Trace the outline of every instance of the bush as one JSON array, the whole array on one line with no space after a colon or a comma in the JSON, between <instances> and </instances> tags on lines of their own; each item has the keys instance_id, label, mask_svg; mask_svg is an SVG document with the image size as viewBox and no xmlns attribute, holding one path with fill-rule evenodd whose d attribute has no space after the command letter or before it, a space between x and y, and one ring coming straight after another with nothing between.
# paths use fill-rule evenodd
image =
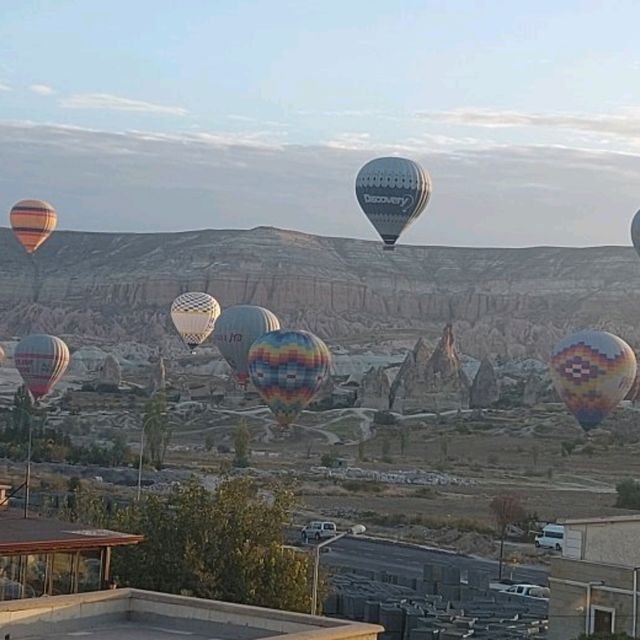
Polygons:
<instances>
[{"instance_id":1,"label":"bush","mask_svg":"<svg viewBox=\"0 0 640 640\"><path fill-rule=\"evenodd\" d=\"M377 411L374 415L373 420L374 425L390 426L397 424L398 420L397 420L396 416L389 411Z\"/></svg>"},{"instance_id":2,"label":"bush","mask_svg":"<svg viewBox=\"0 0 640 640\"><path fill-rule=\"evenodd\" d=\"M332 468L337 466L338 458L336 454L332 453L326 453L321 456L321 465L328 468Z\"/></svg>"},{"instance_id":3,"label":"bush","mask_svg":"<svg viewBox=\"0 0 640 640\"><path fill-rule=\"evenodd\" d=\"M640 483L630 478L622 481L616 485L617 498L615 503L615 507L630 509L640 509Z\"/></svg>"}]
</instances>

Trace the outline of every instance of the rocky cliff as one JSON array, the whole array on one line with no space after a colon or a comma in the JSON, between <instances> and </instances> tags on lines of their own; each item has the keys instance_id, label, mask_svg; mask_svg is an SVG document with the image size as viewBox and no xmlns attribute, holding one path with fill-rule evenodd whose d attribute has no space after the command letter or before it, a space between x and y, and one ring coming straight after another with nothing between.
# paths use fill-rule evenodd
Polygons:
<instances>
[{"instance_id":1,"label":"rocky cliff","mask_svg":"<svg viewBox=\"0 0 640 640\"><path fill-rule=\"evenodd\" d=\"M58 231L30 261L9 230L0 230L0 337L8 338L39 329L67 337L72 347L82 344L145 343L167 351L180 349L168 320L168 307L175 296L188 289L205 290L217 297L223 306L243 302L270 306L289 326L308 328L335 343L352 338L375 341L384 336L437 338L444 323L454 322L460 351L479 357L502 355L511 358L534 357L545 360L552 345L569 331L582 327L606 328L619 334L636 346L640 346L640 262L631 248L602 247L582 249L547 248L487 249L400 246L395 252L382 252L378 243L338 238L318 237L266 227L245 231L199 231L170 234L103 234Z\"/></svg>"}]
</instances>

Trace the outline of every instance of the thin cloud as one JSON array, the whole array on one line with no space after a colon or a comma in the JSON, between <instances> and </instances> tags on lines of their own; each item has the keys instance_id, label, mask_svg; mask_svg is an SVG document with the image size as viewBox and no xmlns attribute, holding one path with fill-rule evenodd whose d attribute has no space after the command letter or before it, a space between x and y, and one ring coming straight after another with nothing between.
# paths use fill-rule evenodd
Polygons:
<instances>
[{"instance_id":1,"label":"thin cloud","mask_svg":"<svg viewBox=\"0 0 640 640\"><path fill-rule=\"evenodd\" d=\"M51 86L44 84L33 84L28 87L30 91L39 95L46 96L52 95L55 91Z\"/></svg>"},{"instance_id":2,"label":"thin cloud","mask_svg":"<svg viewBox=\"0 0 640 640\"><path fill-rule=\"evenodd\" d=\"M577 132L596 134L607 134L619 137L633 137L640 138L640 112L633 110L629 110L615 114L540 113L531 113L508 110L475 109L467 108L443 112L421 112L417 114L420 118L434 122L440 122L496 129L501 128L554 128Z\"/></svg>"},{"instance_id":3,"label":"thin cloud","mask_svg":"<svg viewBox=\"0 0 640 640\"><path fill-rule=\"evenodd\" d=\"M327 235L377 238L355 201L353 183L359 167L382 150L375 141L353 133L339 137L336 144L308 145L275 143L224 132L169 134L139 131L117 133L29 123L0 124L0 190L8 205L28 193L42 193L62 211L61 228L109 231L170 231L200 228L246 228L268 225ZM628 221L638 208L637 185L640 181L640 154L537 145L448 148L446 139L441 149L422 143L422 152L415 147L411 155L433 176L434 194L425 214L404 236L405 243L483 246L503 246L619 244L628 242ZM403 147L388 145L384 153L403 153Z\"/></svg>"},{"instance_id":4,"label":"thin cloud","mask_svg":"<svg viewBox=\"0 0 640 640\"><path fill-rule=\"evenodd\" d=\"M145 113L167 115L184 116L188 114L188 110L182 107L162 105L108 94L98 93L92 93L88 94L75 94L61 100L60 105L65 108L82 109L91 109Z\"/></svg>"},{"instance_id":5,"label":"thin cloud","mask_svg":"<svg viewBox=\"0 0 640 640\"><path fill-rule=\"evenodd\" d=\"M0 91L6 91L4 92L12 91L12 87L9 86L9 85L2 83L0 83Z\"/></svg>"}]
</instances>

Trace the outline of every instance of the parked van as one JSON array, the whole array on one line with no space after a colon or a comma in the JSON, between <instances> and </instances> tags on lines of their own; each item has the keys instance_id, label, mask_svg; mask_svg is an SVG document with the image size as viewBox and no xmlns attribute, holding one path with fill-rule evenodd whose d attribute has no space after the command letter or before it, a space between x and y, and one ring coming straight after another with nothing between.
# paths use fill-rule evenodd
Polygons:
<instances>
[{"instance_id":1,"label":"parked van","mask_svg":"<svg viewBox=\"0 0 640 640\"><path fill-rule=\"evenodd\" d=\"M562 551L564 542L564 528L562 525L554 524L547 524L542 530L541 534L537 535L535 538L535 546L538 547L554 549L558 551Z\"/></svg>"}]
</instances>

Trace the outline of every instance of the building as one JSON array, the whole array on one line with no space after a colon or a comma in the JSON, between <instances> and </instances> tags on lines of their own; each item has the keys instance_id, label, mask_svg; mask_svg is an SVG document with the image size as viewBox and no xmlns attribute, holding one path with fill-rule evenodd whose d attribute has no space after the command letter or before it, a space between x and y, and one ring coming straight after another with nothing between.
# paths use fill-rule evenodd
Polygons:
<instances>
[{"instance_id":1,"label":"building","mask_svg":"<svg viewBox=\"0 0 640 640\"><path fill-rule=\"evenodd\" d=\"M25 519L23 511L0 507L0 601L49 595L70 594L103 589L110 579L111 551L113 547L136 544L142 540L142 536L114 532L32 515ZM6 485L0 493L6 491Z\"/></svg>"},{"instance_id":2,"label":"building","mask_svg":"<svg viewBox=\"0 0 640 640\"><path fill-rule=\"evenodd\" d=\"M608 517L560 521L565 528L562 557L552 559L550 583L551 593L549 613L549 640L570 640L584 633L606 632L625 632L633 637L640 637L639 603L640 581L640 515Z\"/></svg>"},{"instance_id":3,"label":"building","mask_svg":"<svg viewBox=\"0 0 640 640\"><path fill-rule=\"evenodd\" d=\"M0 603L0 629L6 640L21 640L28 637L32 640L56 639L63 640L86 636L93 640L165 640L190 638L188 640L258 640L277 636L284 640L374 640L385 630L381 626L201 599L130 589L118 589L107 591Z\"/></svg>"}]
</instances>

